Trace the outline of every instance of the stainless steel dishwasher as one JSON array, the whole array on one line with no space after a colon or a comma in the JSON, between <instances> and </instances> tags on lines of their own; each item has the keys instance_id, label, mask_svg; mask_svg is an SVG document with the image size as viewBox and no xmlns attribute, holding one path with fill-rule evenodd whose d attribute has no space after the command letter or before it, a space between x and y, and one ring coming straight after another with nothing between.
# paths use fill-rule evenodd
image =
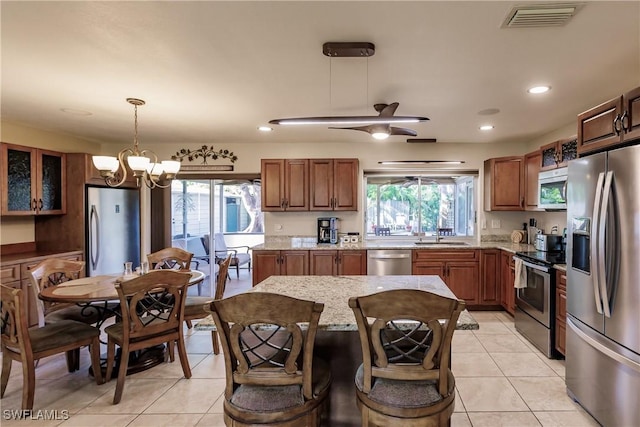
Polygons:
<instances>
[{"instance_id":1,"label":"stainless steel dishwasher","mask_svg":"<svg viewBox=\"0 0 640 427\"><path fill-rule=\"evenodd\" d=\"M386 250L367 250L367 274L370 275L380 276L391 275L412 275L412 251L410 250L384 249Z\"/></svg>"}]
</instances>

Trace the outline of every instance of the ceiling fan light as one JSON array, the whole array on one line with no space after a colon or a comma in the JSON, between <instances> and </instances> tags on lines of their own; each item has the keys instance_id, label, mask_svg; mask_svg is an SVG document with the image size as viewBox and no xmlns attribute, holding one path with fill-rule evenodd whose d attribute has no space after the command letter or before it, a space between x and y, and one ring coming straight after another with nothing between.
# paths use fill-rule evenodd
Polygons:
<instances>
[{"instance_id":1,"label":"ceiling fan light","mask_svg":"<svg viewBox=\"0 0 640 427\"><path fill-rule=\"evenodd\" d=\"M389 133L387 132L378 132L380 131L372 133L372 136L374 139L381 140L387 139L389 137Z\"/></svg>"}]
</instances>

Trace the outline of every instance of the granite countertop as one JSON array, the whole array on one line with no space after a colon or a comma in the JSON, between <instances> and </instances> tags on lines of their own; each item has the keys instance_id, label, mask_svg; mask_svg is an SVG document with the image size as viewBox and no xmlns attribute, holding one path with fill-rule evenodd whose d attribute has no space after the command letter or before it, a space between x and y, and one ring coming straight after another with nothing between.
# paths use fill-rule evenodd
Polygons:
<instances>
[{"instance_id":1,"label":"granite countertop","mask_svg":"<svg viewBox=\"0 0 640 427\"><path fill-rule=\"evenodd\" d=\"M357 331L357 326L353 313L348 304L348 299L353 296L365 295L392 289L419 289L432 292L447 297L456 298L452 292L438 276L271 276L247 292L269 292L278 293L301 299L311 300L324 303L325 307L319 322L319 329L335 331ZM478 323L467 310L463 310L457 322L457 329L475 330L479 329ZM208 316L195 326L195 330L210 330L215 328L212 318Z\"/></svg>"},{"instance_id":2,"label":"granite countertop","mask_svg":"<svg viewBox=\"0 0 640 427\"><path fill-rule=\"evenodd\" d=\"M425 245L416 244L414 240L369 240L361 241L357 243L319 244L315 237L290 237L267 237L265 243L252 247L253 250L364 250L387 249L425 249L430 250L453 249L501 249L514 253L520 251L528 251L533 250L533 246L528 244L514 243L505 240L495 241L486 241L478 242L474 239L454 238L442 238L439 244ZM427 237L424 241L433 241L433 237ZM456 244L464 241L464 245ZM451 241L451 245L446 243Z\"/></svg>"}]
</instances>

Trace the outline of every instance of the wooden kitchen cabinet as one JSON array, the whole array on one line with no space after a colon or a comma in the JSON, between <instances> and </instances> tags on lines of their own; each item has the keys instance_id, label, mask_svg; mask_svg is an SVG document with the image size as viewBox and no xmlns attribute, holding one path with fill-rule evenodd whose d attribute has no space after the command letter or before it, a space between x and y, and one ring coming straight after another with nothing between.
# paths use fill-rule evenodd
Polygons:
<instances>
[{"instance_id":1,"label":"wooden kitchen cabinet","mask_svg":"<svg viewBox=\"0 0 640 427\"><path fill-rule=\"evenodd\" d=\"M515 280L515 262L513 259L513 253L503 250L501 253L501 283L502 287L501 298L501 304L504 309L513 316L515 313L515 308L516 304L515 299L515 290L514 286Z\"/></svg>"},{"instance_id":2,"label":"wooden kitchen cabinet","mask_svg":"<svg viewBox=\"0 0 640 427\"><path fill-rule=\"evenodd\" d=\"M315 211L357 211L357 184L359 163L358 159L310 159L309 163L310 177L310 210Z\"/></svg>"},{"instance_id":3,"label":"wooden kitchen cabinet","mask_svg":"<svg viewBox=\"0 0 640 427\"><path fill-rule=\"evenodd\" d=\"M528 211L535 211L542 210L538 208L538 197L539 193L538 182L541 160L543 156L541 150L536 150L535 152L529 153L524 156L525 196L524 209Z\"/></svg>"},{"instance_id":4,"label":"wooden kitchen cabinet","mask_svg":"<svg viewBox=\"0 0 640 427\"><path fill-rule=\"evenodd\" d=\"M58 215L66 213L66 155L62 153L17 145L1 143L1 158L2 170L0 178L1 192L1 203L0 214L5 216L46 215Z\"/></svg>"},{"instance_id":5,"label":"wooden kitchen cabinet","mask_svg":"<svg viewBox=\"0 0 640 427\"><path fill-rule=\"evenodd\" d=\"M306 159L261 159L261 174L262 186L261 193L262 211L309 211L309 161Z\"/></svg>"},{"instance_id":6,"label":"wooden kitchen cabinet","mask_svg":"<svg viewBox=\"0 0 640 427\"><path fill-rule=\"evenodd\" d=\"M269 277L275 275L309 275L309 251L305 250L254 250L252 256L252 263L253 269L252 278L254 286Z\"/></svg>"},{"instance_id":7,"label":"wooden kitchen cabinet","mask_svg":"<svg viewBox=\"0 0 640 427\"><path fill-rule=\"evenodd\" d=\"M413 250L412 274L417 275L439 275L441 278L458 298L463 299L469 305L478 305L479 301L479 252L478 250Z\"/></svg>"},{"instance_id":8,"label":"wooden kitchen cabinet","mask_svg":"<svg viewBox=\"0 0 640 427\"><path fill-rule=\"evenodd\" d=\"M635 139L640 138L640 86L624 94L603 103L578 115L577 148L578 155L582 155L591 152L613 147Z\"/></svg>"},{"instance_id":9,"label":"wooden kitchen cabinet","mask_svg":"<svg viewBox=\"0 0 640 427\"><path fill-rule=\"evenodd\" d=\"M510 157L493 158L484 161L484 211L524 211L525 194L524 157L520 156L508 156Z\"/></svg>"},{"instance_id":10,"label":"wooden kitchen cabinet","mask_svg":"<svg viewBox=\"0 0 640 427\"><path fill-rule=\"evenodd\" d=\"M310 275L367 275L367 264L366 250L310 250Z\"/></svg>"},{"instance_id":11,"label":"wooden kitchen cabinet","mask_svg":"<svg viewBox=\"0 0 640 427\"><path fill-rule=\"evenodd\" d=\"M556 314L555 323L556 327L555 346L557 351L564 355L565 355L566 343L566 303L567 299L566 282L566 271L556 270Z\"/></svg>"},{"instance_id":12,"label":"wooden kitchen cabinet","mask_svg":"<svg viewBox=\"0 0 640 427\"><path fill-rule=\"evenodd\" d=\"M567 166L569 161L577 158L577 137L559 140L543 146L540 149L541 156L540 171L544 171Z\"/></svg>"},{"instance_id":13,"label":"wooden kitchen cabinet","mask_svg":"<svg viewBox=\"0 0 640 427\"><path fill-rule=\"evenodd\" d=\"M480 255L480 264L481 270L480 275L479 302L480 305L500 307L501 303L501 260L500 255L501 251L498 249L482 249Z\"/></svg>"},{"instance_id":14,"label":"wooden kitchen cabinet","mask_svg":"<svg viewBox=\"0 0 640 427\"><path fill-rule=\"evenodd\" d=\"M81 251L73 251L61 253L37 253L15 254L3 256L0 265L0 280L3 285L15 288L22 289L26 306L27 317L29 326L38 326L38 308L36 298L36 292L33 288L29 270L42 261L49 258L58 258L72 260L83 260L83 255ZM83 272L80 277L84 277Z\"/></svg>"}]
</instances>

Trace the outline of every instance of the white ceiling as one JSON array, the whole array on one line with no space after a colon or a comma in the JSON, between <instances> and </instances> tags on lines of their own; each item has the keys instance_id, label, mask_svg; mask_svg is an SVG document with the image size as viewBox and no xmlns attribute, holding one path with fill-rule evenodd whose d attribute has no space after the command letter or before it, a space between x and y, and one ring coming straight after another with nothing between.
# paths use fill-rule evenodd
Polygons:
<instances>
[{"instance_id":1,"label":"white ceiling","mask_svg":"<svg viewBox=\"0 0 640 427\"><path fill-rule=\"evenodd\" d=\"M133 107L124 101L128 96L144 99L148 104L139 108L139 139L146 146L156 143L207 144L242 142L348 142L370 140L368 133L342 130L328 130L326 126L296 127L275 126L273 133L259 133L256 128L274 118L331 115L375 115L374 103L400 102L396 115L428 116L431 121L407 126L417 130L419 138L437 138L439 142L502 142L531 140L575 121L577 114L640 84L640 2L589 2L563 27L517 29L500 27L515 2L411 1L227 2L205 1L123 2L53 1L49 2L1 1L2 92L1 109L3 120L101 142L129 142L133 135ZM322 44L328 41L364 41L376 44L375 56L368 58L332 58L322 55ZM547 83L553 87L549 94L534 96L525 93L529 85ZM92 112L85 116L61 112L64 108ZM501 113L484 117L479 111L497 107ZM479 124L494 123L494 131L479 132ZM405 141L406 137L397 136L393 140Z\"/></svg>"}]
</instances>

